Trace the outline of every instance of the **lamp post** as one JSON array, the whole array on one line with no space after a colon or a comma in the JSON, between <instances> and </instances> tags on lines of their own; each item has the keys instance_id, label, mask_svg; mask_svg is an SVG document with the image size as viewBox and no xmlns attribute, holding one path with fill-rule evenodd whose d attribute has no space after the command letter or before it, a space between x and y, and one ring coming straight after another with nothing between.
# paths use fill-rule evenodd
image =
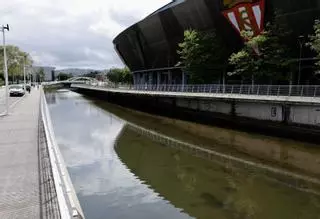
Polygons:
<instances>
[{"instance_id":1,"label":"lamp post","mask_svg":"<svg viewBox=\"0 0 320 219\"><path fill-rule=\"evenodd\" d=\"M21 57L23 58L23 67L24 81L24 91L26 91L26 56Z\"/></svg>"},{"instance_id":2,"label":"lamp post","mask_svg":"<svg viewBox=\"0 0 320 219\"><path fill-rule=\"evenodd\" d=\"M304 36L299 36L298 39L299 44L300 48L299 63L298 81L298 85L300 85L301 73L301 66L302 52L304 40Z\"/></svg>"},{"instance_id":3,"label":"lamp post","mask_svg":"<svg viewBox=\"0 0 320 219\"><path fill-rule=\"evenodd\" d=\"M23 66L23 70L24 84L24 89L26 92L26 55L22 56L17 56L17 58L22 58L23 64L22 62Z\"/></svg>"},{"instance_id":4,"label":"lamp post","mask_svg":"<svg viewBox=\"0 0 320 219\"><path fill-rule=\"evenodd\" d=\"M26 60L25 59L27 58L24 57L24 63L23 67L24 71L24 90L26 93L26 63L25 65Z\"/></svg>"},{"instance_id":5,"label":"lamp post","mask_svg":"<svg viewBox=\"0 0 320 219\"><path fill-rule=\"evenodd\" d=\"M5 32L6 30L9 31L9 26L8 23L5 27L3 24L0 28L3 34L3 42L4 60L4 69L5 83L6 97L5 102L6 100L6 108L5 115L8 115L9 111L9 95L8 78L8 73L7 62L6 49Z\"/></svg>"}]
</instances>

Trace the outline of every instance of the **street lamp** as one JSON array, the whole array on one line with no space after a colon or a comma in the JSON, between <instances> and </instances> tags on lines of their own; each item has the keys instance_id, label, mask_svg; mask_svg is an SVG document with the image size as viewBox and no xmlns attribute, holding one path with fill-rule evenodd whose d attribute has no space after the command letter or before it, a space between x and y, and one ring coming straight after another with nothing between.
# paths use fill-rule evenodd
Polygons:
<instances>
[{"instance_id":1,"label":"street lamp","mask_svg":"<svg viewBox=\"0 0 320 219\"><path fill-rule=\"evenodd\" d=\"M301 73L301 66L302 52L304 41L304 36L299 36L298 39L299 44L300 48L299 62L299 66L298 79L298 85L300 85Z\"/></svg>"},{"instance_id":2,"label":"street lamp","mask_svg":"<svg viewBox=\"0 0 320 219\"><path fill-rule=\"evenodd\" d=\"M3 24L0 28L3 34L3 43L4 59L4 69L5 81L6 97L6 108L5 115L8 115L9 109L9 95L8 80L8 76L7 59L6 55L5 32L6 30L9 31L9 26L8 23L5 27Z\"/></svg>"},{"instance_id":3,"label":"street lamp","mask_svg":"<svg viewBox=\"0 0 320 219\"><path fill-rule=\"evenodd\" d=\"M18 58L22 58L23 62L23 67L24 81L24 89L26 92L26 55L22 56L18 56Z\"/></svg>"}]
</instances>

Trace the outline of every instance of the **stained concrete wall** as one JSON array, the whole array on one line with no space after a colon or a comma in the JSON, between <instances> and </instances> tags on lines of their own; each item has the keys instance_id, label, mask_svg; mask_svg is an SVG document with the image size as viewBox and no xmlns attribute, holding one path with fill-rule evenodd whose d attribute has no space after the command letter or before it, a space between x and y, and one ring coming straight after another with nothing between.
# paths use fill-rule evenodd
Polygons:
<instances>
[{"instance_id":1,"label":"stained concrete wall","mask_svg":"<svg viewBox=\"0 0 320 219\"><path fill-rule=\"evenodd\" d=\"M320 127L320 105L318 106L311 105L311 106L292 105L291 107L290 105L290 117L289 121L290 123L301 124L309 125L318 126Z\"/></svg>"},{"instance_id":2,"label":"stained concrete wall","mask_svg":"<svg viewBox=\"0 0 320 219\"><path fill-rule=\"evenodd\" d=\"M262 103L253 103L241 102L237 102L235 108L235 112L237 116L252 118L262 120L267 120L280 122L284 119L283 118L282 106L278 104Z\"/></svg>"},{"instance_id":3,"label":"stained concrete wall","mask_svg":"<svg viewBox=\"0 0 320 219\"><path fill-rule=\"evenodd\" d=\"M165 93L161 94L124 92L111 89L91 88L75 86L75 89L79 92L95 98L100 98L119 105L151 113L175 118L183 120L188 120L208 124L212 124L224 127L228 127L255 132L293 139L320 143L320 102L292 100L290 101L276 99L245 99L237 97L225 97L225 98L187 96L177 96Z\"/></svg>"},{"instance_id":4,"label":"stained concrete wall","mask_svg":"<svg viewBox=\"0 0 320 219\"><path fill-rule=\"evenodd\" d=\"M200 111L207 112L220 113L228 115L233 115L238 117L242 117L260 120L279 122L291 123L304 125L319 126L320 128L320 105L288 105L285 103L259 102L252 102L240 100L221 101L212 99L213 100L206 100L187 98L177 98L176 101L176 106L181 108L185 108ZM170 102L164 96L162 102ZM284 111L286 106L287 112ZM284 115L288 113L288 116Z\"/></svg>"},{"instance_id":5,"label":"stained concrete wall","mask_svg":"<svg viewBox=\"0 0 320 219\"><path fill-rule=\"evenodd\" d=\"M176 106L178 107L187 108L191 109L196 110L211 112L229 114L231 111L231 104L227 102L218 101L204 100L184 99L177 99L176 102Z\"/></svg>"}]
</instances>

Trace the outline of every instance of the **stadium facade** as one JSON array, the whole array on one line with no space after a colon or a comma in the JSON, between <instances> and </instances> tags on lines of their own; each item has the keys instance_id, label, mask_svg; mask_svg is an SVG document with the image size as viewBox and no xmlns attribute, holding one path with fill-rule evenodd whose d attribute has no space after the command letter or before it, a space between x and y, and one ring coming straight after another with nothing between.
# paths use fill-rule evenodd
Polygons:
<instances>
[{"instance_id":1,"label":"stadium facade","mask_svg":"<svg viewBox=\"0 0 320 219\"><path fill-rule=\"evenodd\" d=\"M285 19L289 27L292 31L292 42L289 43L296 51L298 59L300 54L299 41L303 35L305 39L313 32L313 26L315 19L320 19L320 0L208 0L176 0L154 12L144 19L128 28L117 36L113 42L118 55L134 74L134 80L135 84L180 84L186 82L186 78L179 65L179 58L177 54L178 44L183 41L183 34L185 29L194 29L202 31L207 31L213 29L222 37L226 46L231 52L236 51L243 46L243 40L238 32L244 30L248 30L255 34L259 34L265 24L272 19L274 12L278 11L283 19ZM312 56L309 49L303 46L302 57L302 71L309 71L313 65L309 60ZM304 80L312 80L312 76L305 76Z\"/></svg>"}]
</instances>

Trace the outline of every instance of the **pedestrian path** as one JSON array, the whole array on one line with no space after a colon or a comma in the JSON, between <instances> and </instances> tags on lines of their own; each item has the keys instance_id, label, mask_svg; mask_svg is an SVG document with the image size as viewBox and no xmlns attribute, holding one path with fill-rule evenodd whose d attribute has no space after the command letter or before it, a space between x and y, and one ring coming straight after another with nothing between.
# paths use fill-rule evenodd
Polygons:
<instances>
[{"instance_id":1,"label":"pedestrian path","mask_svg":"<svg viewBox=\"0 0 320 219\"><path fill-rule=\"evenodd\" d=\"M4 87L0 87L0 116L4 115L6 110L6 102L5 93L5 89ZM20 101L22 97L9 97L8 102L9 100L9 111L11 107L12 109L16 103L17 104Z\"/></svg>"},{"instance_id":2,"label":"pedestrian path","mask_svg":"<svg viewBox=\"0 0 320 219\"><path fill-rule=\"evenodd\" d=\"M13 218L30 218L35 219L40 218L40 190L38 146L38 131L39 117L40 91L34 89L31 93L26 95L16 106L12 107L8 116L0 117L0 219Z\"/></svg>"}]
</instances>

